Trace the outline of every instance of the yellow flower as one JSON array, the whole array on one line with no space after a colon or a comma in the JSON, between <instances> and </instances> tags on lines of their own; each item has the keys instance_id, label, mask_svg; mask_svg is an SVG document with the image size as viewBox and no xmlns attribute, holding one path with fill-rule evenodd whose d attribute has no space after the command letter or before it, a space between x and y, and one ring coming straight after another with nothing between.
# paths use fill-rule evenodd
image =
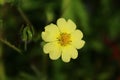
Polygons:
<instances>
[{"instance_id":1,"label":"yellow flower","mask_svg":"<svg viewBox=\"0 0 120 80\"><path fill-rule=\"evenodd\" d=\"M61 55L62 60L65 62L69 62L71 58L74 59L76 59L78 57L78 53L77 49L79 49L83 47L85 43L85 42L86 41L82 40L83 36L83 34L80 30L76 29L76 24L71 20L70 19L67 21L63 18L61 18L57 20L57 25L53 24L48 25L45 27L45 31L43 32L42 33L42 39L46 42L47 42L43 47L43 49L44 53L49 54L50 59L55 60L59 58Z\"/></svg>"}]
</instances>

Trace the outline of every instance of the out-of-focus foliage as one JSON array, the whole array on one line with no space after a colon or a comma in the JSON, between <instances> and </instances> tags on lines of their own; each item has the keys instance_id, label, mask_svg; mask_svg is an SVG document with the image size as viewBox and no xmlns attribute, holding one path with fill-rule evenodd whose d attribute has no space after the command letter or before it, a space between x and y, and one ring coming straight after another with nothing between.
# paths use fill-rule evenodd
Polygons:
<instances>
[{"instance_id":1,"label":"out-of-focus foliage","mask_svg":"<svg viewBox=\"0 0 120 80\"><path fill-rule=\"evenodd\" d=\"M4 0L0 0L0 5L3 5L4 4Z\"/></svg>"},{"instance_id":2,"label":"out-of-focus foliage","mask_svg":"<svg viewBox=\"0 0 120 80\"><path fill-rule=\"evenodd\" d=\"M2 21L3 27L0 26L0 55L3 54L0 57L0 78L1 80L3 75L8 80L120 80L120 36L119 38L120 30L120 8L119 1L117 0L0 0L0 20ZM79 50L79 55L77 59L73 60L72 59L70 63L65 63L61 61L61 59L54 61L50 60L48 56L43 53L42 47L44 43L41 38L41 33L44 29L45 26L51 23L51 22L56 23L56 20L61 17L63 17L67 19L71 19L77 24L77 28L81 30L84 34L84 39L86 42L86 46ZM17 48L21 50L22 54L19 54L14 48L13 50L13 45L17 47ZM6 44L3 40L2 42L1 39L3 39L10 42ZM33 26L29 27L25 25ZM8 44L10 43L11 45Z\"/></svg>"}]
</instances>

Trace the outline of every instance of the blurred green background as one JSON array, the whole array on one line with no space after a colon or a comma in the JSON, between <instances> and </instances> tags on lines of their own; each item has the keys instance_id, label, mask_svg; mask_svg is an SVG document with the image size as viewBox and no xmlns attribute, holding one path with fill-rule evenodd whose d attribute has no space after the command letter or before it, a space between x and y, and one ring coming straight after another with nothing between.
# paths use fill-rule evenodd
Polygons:
<instances>
[{"instance_id":1,"label":"blurred green background","mask_svg":"<svg viewBox=\"0 0 120 80\"><path fill-rule=\"evenodd\" d=\"M119 0L0 0L0 80L120 80L120 36L119 38L120 30L120 7ZM76 24L78 29L82 30L83 34L84 34L84 38L83 38L86 42L85 46L81 49L77 51L79 51L79 55L77 59L73 60L72 59L69 63L65 63L60 59L59 59L55 61L50 60L48 55L44 54L42 49L42 45L43 45L41 37L41 33L44 29L45 26L51 23L56 23L56 20L61 17L62 17L66 19L72 19ZM16 45L17 49L15 47Z\"/></svg>"}]
</instances>

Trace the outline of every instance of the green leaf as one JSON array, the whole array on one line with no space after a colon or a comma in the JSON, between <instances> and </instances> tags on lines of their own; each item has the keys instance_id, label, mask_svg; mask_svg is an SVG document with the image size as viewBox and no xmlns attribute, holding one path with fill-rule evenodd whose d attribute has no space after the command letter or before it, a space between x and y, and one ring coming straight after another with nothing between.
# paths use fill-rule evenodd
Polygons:
<instances>
[{"instance_id":1,"label":"green leaf","mask_svg":"<svg viewBox=\"0 0 120 80\"><path fill-rule=\"evenodd\" d=\"M85 6L82 2L81 0L75 0L74 2L74 6L73 6L75 10L75 14L77 18L79 21L79 22L83 28L83 29L86 34L90 34L91 30L89 26L89 16L86 8L85 7Z\"/></svg>"},{"instance_id":2,"label":"green leaf","mask_svg":"<svg viewBox=\"0 0 120 80\"><path fill-rule=\"evenodd\" d=\"M67 18L65 19L70 19L74 20L75 18L74 13L73 9L74 11L73 7L73 3L75 3L71 1L73 0L63 0L62 3L62 17Z\"/></svg>"}]
</instances>

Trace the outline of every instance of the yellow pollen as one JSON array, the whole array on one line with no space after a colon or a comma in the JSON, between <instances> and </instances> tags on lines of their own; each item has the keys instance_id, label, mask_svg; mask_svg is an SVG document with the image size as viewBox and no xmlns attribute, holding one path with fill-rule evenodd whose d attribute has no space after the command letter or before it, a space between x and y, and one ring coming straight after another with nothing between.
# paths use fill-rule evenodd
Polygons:
<instances>
[{"instance_id":1,"label":"yellow pollen","mask_svg":"<svg viewBox=\"0 0 120 80\"><path fill-rule=\"evenodd\" d=\"M62 45L60 46L65 46L71 42L70 37L71 39L71 35L66 33L61 33L59 39L58 37L59 43Z\"/></svg>"}]
</instances>

